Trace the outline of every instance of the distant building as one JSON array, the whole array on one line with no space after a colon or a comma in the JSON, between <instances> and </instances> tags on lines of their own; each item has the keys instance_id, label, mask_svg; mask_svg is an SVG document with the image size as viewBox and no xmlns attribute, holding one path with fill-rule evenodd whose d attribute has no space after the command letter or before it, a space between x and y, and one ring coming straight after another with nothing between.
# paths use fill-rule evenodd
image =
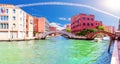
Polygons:
<instances>
[{"instance_id":1,"label":"distant building","mask_svg":"<svg viewBox=\"0 0 120 64\"><path fill-rule=\"evenodd\" d=\"M120 31L120 18L119 20L118 31Z\"/></svg>"},{"instance_id":2,"label":"distant building","mask_svg":"<svg viewBox=\"0 0 120 64\"><path fill-rule=\"evenodd\" d=\"M97 26L102 26L102 21L98 21L93 18L95 18L94 15L93 15L79 14L74 16L73 16L71 20L71 29L72 33L77 33L83 30L88 29L96 29Z\"/></svg>"},{"instance_id":3,"label":"distant building","mask_svg":"<svg viewBox=\"0 0 120 64\"><path fill-rule=\"evenodd\" d=\"M57 30L56 27L54 27L50 26L49 29L51 31L56 31Z\"/></svg>"},{"instance_id":4,"label":"distant building","mask_svg":"<svg viewBox=\"0 0 120 64\"><path fill-rule=\"evenodd\" d=\"M115 31L115 33L117 37L118 38L115 38L120 40L120 20L119 18L118 29L119 30Z\"/></svg>"},{"instance_id":5,"label":"distant building","mask_svg":"<svg viewBox=\"0 0 120 64\"><path fill-rule=\"evenodd\" d=\"M104 24L104 31L112 33L115 33L115 29L114 26L105 26Z\"/></svg>"},{"instance_id":6,"label":"distant building","mask_svg":"<svg viewBox=\"0 0 120 64\"><path fill-rule=\"evenodd\" d=\"M0 4L0 40L4 40L15 39L24 39L26 36L26 12L25 12L21 9L13 5L4 4Z\"/></svg>"},{"instance_id":7,"label":"distant building","mask_svg":"<svg viewBox=\"0 0 120 64\"><path fill-rule=\"evenodd\" d=\"M71 29L71 24L67 24L66 27L66 29Z\"/></svg>"},{"instance_id":8,"label":"distant building","mask_svg":"<svg viewBox=\"0 0 120 64\"><path fill-rule=\"evenodd\" d=\"M49 28L50 26L48 21L45 17L42 17L38 18L34 18L34 32L38 33L37 34L37 36L38 36L43 33L46 32L50 31Z\"/></svg>"}]
</instances>

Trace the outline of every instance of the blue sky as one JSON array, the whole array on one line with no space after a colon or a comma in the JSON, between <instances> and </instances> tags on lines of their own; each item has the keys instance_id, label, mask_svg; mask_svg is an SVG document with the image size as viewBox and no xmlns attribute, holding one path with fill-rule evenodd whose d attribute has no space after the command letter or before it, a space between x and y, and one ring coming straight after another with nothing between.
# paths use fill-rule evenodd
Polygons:
<instances>
[{"instance_id":1,"label":"blue sky","mask_svg":"<svg viewBox=\"0 0 120 64\"><path fill-rule=\"evenodd\" d=\"M111 26L115 26L116 29L118 26L118 21L120 21L116 18L106 14L100 13L102 12L95 11L95 10L84 7L69 6L61 5L37 5L37 6L21 7L23 10L32 15L38 17L46 17L50 23L54 23L53 26L56 22L56 24L63 27L65 24L69 24L70 22L70 18L75 15L78 14L82 13L89 14L93 14L95 15L95 19L97 20L101 20L103 23L103 24ZM70 3L81 4L88 5L101 10L108 12L115 15L119 17L120 15L119 11L120 11L120 10L113 10L113 9L105 7L103 3L104 3L105 0L1 0L0 3L3 4L12 4L17 5L26 4L24 5L29 4L35 3L50 2L65 2Z\"/></svg>"}]
</instances>

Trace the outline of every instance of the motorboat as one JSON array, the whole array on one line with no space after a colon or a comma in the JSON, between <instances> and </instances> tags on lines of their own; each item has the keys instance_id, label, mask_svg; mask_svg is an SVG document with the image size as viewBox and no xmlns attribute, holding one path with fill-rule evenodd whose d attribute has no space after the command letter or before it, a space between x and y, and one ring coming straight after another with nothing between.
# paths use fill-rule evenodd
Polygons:
<instances>
[{"instance_id":1,"label":"motorboat","mask_svg":"<svg viewBox=\"0 0 120 64\"><path fill-rule=\"evenodd\" d=\"M106 40L110 40L110 37L106 36L108 37L104 37L101 39Z\"/></svg>"},{"instance_id":2,"label":"motorboat","mask_svg":"<svg viewBox=\"0 0 120 64\"><path fill-rule=\"evenodd\" d=\"M101 42L102 40L102 38L94 38L94 41L97 42Z\"/></svg>"}]
</instances>

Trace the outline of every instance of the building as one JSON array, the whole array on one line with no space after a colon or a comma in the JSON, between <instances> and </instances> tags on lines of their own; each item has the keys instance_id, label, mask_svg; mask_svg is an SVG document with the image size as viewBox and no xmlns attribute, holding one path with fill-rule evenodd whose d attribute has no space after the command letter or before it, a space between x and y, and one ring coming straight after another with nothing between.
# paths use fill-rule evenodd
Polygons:
<instances>
[{"instance_id":1,"label":"building","mask_svg":"<svg viewBox=\"0 0 120 64\"><path fill-rule=\"evenodd\" d=\"M93 15L79 14L74 16L73 16L71 20L71 29L72 33L77 33L83 30L88 29L96 29L97 26L102 26L102 21L99 21L95 20L95 19L94 15Z\"/></svg>"},{"instance_id":2,"label":"building","mask_svg":"<svg viewBox=\"0 0 120 64\"><path fill-rule=\"evenodd\" d=\"M19 39L24 39L26 36L26 12L25 12L21 9L13 5L5 4L0 4L0 40L4 40Z\"/></svg>"},{"instance_id":3,"label":"building","mask_svg":"<svg viewBox=\"0 0 120 64\"><path fill-rule=\"evenodd\" d=\"M33 38L33 27L34 17L28 14L26 16L26 38Z\"/></svg>"},{"instance_id":4,"label":"building","mask_svg":"<svg viewBox=\"0 0 120 64\"><path fill-rule=\"evenodd\" d=\"M119 20L118 31L120 31L120 18Z\"/></svg>"},{"instance_id":5,"label":"building","mask_svg":"<svg viewBox=\"0 0 120 64\"><path fill-rule=\"evenodd\" d=\"M71 24L66 24L66 29L70 29L71 31Z\"/></svg>"},{"instance_id":6,"label":"building","mask_svg":"<svg viewBox=\"0 0 120 64\"><path fill-rule=\"evenodd\" d=\"M115 33L115 29L114 26L105 26L104 24L104 31L112 33Z\"/></svg>"},{"instance_id":7,"label":"building","mask_svg":"<svg viewBox=\"0 0 120 64\"><path fill-rule=\"evenodd\" d=\"M50 26L49 29L51 31L56 31L57 30L56 27Z\"/></svg>"},{"instance_id":8,"label":"building","mask_svg":"<svg viewBox=\"0 0 120 64\"><path fill-rule=\"evenodd\" d=\"M39 18L34 18L34 31L35 33L33 34L38 37L39 37L39 35L45 32L51 31L49 29L50 26L48 21L45 17L41 17ZM35 34L36 34L37 35L35 35Z\"/></svg>"},{"instance_id":9,"label":"building","mask_svg":"<svg viewBox=\"0 0 120 64\"><path fill-rule=\"evenodd\" d=\"M118 36L115 38L120 40L120 20L119 18L118 29L119 30L115 31L116 36Z\"/></svg>"}]
</instances>

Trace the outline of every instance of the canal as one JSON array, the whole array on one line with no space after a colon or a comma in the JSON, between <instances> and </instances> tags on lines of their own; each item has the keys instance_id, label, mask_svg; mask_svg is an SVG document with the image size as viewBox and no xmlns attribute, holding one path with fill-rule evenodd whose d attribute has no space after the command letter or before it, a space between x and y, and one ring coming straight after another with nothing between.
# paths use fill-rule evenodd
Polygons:
<instances>
[{"instance_id":1,"label":"canal","mask_svg":"<svg viewBox=\"0 0 120 64\"><path fill-rule=\"evenodd\" d=\"M37 40L25 41L21 41L5 42L0 42L0 64L110 64L111 57L111 53L107 53L107 52L109 41L102 41L98 42L83 40L77 40L67 39L61 36L57 37L53 37L49 38L46 40Z\"/></svg>"}]
</instances>

